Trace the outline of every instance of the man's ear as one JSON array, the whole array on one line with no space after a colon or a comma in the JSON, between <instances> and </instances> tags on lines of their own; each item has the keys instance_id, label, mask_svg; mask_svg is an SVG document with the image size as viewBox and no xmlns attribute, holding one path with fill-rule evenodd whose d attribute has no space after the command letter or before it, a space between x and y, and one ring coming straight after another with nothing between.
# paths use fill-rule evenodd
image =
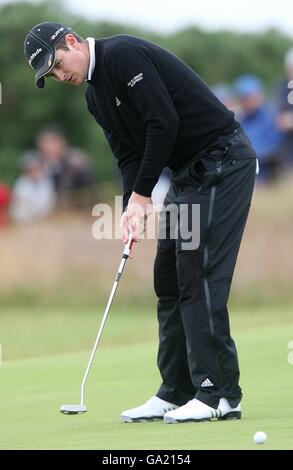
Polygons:
<instances>
[{"instance_id":1,"label":"man's ear","mask_svg":"<svg viewBox=\"0 0 293 470\"><path fill-rule=\"evenodd\" d=\"M69 33L65 35L65 40L66 46L70 49L74 48L75 49L78 42L73 34Z\"/></svg>"}]
</instances>

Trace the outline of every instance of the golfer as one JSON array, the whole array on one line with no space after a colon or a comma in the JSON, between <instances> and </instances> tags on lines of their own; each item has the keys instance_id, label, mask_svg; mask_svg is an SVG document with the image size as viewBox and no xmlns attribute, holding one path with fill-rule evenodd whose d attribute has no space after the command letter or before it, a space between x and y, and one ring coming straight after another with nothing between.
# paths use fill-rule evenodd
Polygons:
<instances>
[{"instance_id":1,"label":"golfer","mask_svg":"<svg viewBox=\"0 0 293 470\"><path fill-rule=\"evenodd\" d=\"M158 362L162 382L156 394L142 405L123 412L121 416L122 421L129 422L162 419L167 423L240 418L242 393L239 384L239 368L236 347L230 333L227 303L237 257L252 198L256 169L256 156L248 139L231 112L221 103L193 70L171 53L145 40L125 35L96 39L90 37L84 39L62 24L43 23L34 27L27 35L24 45L27 60L35 72L35 84L43 89L47 77L78 86L85 84L88 109L103 130L122 174L124 196L121 226L124 243L128 240L129 232L137 242L145 226L151 203L151 194L164 167L169 167L172 172L170 188L164 202L165 207L187 207L187 216L192 215L192 206L200 207L199 243L193 247L179 231L176 238L167 212L162 211L168 235L158 239L157 253L154 265L154 286L158 301L159 341Z\"/></svg>"}]
</instances>

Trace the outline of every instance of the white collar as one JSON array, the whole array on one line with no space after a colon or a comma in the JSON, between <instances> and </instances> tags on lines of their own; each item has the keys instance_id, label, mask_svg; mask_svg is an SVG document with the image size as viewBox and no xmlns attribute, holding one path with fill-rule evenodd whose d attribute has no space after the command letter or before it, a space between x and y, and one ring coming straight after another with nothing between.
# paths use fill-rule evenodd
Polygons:
<instances>
[{"instance_id":1,"label":"white collar","mask_svg":"<svg viewBox=\"0 0 293 470\"><path fill-rule=\"evenodd\" d=\"M88 40L89 48L90 60L88 72L87 81L91 80L95 67L95 39L91 37L86 38L87 42Z\"/></svg>"}]
</instances>

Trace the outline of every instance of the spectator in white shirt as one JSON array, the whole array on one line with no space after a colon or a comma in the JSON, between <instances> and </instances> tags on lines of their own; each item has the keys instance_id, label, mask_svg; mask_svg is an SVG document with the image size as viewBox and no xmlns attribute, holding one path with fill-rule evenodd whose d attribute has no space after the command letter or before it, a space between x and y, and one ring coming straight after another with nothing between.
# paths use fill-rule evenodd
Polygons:
<instances>
[{"instance_id":1,"label":"spectator in white shirt","mask_svg":"<svg viewBox=\"0 0 293 470\"><path fill-rule=\"evenodd\" d=\"M44 169L43 164L38 157L36 153L32 151L28 151L23 156L21 160L21 166L23 173L19 179L16 182L13 188L13 195L10 210L11 218L17 222L25 222L33 220L33 219L45 217L51 213L54 208L56 198L53 184L46 175Z\"/></svg>"}]
</instances>

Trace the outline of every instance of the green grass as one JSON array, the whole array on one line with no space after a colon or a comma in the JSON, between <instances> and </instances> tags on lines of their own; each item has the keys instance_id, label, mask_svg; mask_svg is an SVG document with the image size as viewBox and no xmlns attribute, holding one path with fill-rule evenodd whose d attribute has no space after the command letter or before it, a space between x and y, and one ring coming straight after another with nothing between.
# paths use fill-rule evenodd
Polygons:
<instances>
[{"instance_id":1,"label":"green grass","mask_svg":"<svg viewBox=\"0 0 293 470\"><path fill-rule=\"evenodd\" d=\"M1 339L4 361L0 367L1 404L0 449L244 449L293 449L293 411L292 400L293 366L288 364L288 342L293 339L293 319L291 307L276 308L236 309L231 316L232 329L238 346L242 374L241 383L244 392L243 405L243 419L239 421L197 423L177 425L167 425L160 422L152 423L124 424L119 421L120 411L140 404L155 392L160 382L159 374L156 368L157 338L156 314L142 306L120 309L116 306L110 314L87 386L86 393L87 414L78 416L64 416L57 411L61 404L74 404L79 402L79 385L97 329L97 320L101 320L101 310L97 313L91 310L30 310L10 309L1 313ZM269 434L266 445L256 446L252 441L253 433L261 430Z\"/></svg>"}]
</instances>

